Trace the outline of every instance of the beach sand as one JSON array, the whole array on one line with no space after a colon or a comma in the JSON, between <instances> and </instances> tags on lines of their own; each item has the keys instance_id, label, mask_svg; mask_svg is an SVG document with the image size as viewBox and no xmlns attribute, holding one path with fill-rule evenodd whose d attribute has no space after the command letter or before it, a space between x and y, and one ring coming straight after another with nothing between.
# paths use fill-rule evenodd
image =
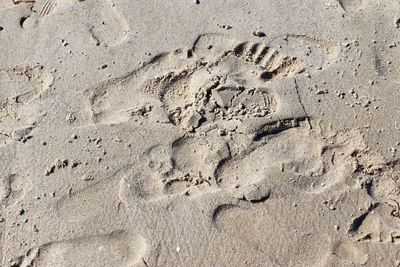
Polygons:
<instances>
[{"instance_id":1,"label":"beach sand","mask_svg":"<svg viewBox=\"0 0 400 267\"><path fill-rule=\"evenodd\" d=\"M14 267L43 266L148 266L400 266L400 89L400 1L394 0L256 0L252 1L176 0L0 0L0 265Z\"/></svg>"}]
</instances>

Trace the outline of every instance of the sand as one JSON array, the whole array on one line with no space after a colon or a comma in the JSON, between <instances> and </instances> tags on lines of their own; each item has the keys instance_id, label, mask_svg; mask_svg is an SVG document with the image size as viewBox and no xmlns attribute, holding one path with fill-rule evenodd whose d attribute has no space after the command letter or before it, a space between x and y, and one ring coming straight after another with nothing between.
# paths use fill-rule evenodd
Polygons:
<instances>
[{"instance_id":1,"label":"sand","mask_svg":"<svg viewBox=\"0 0 400 267\"><path fill-rule=\"evenodd\" d=\"M31 266L388 266L400 266L400 89L400 0L342 0L192 1L172 0L1 0L0 7L0 266L26 267Z\"/></svg>"}]
</instances>

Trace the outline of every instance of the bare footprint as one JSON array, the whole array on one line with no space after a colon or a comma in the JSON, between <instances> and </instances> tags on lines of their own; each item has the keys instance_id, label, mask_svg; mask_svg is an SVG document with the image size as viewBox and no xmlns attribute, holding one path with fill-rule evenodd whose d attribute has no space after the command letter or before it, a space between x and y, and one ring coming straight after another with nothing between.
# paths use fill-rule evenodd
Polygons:
<instances>
[{"instance_id":1,"label":"bare footprint","mask_svg":"<svg viewBox=\"0 0 400 267\"><path fill-rule=\"evenodd\" d=\"M16 174L9 174L11 175L6 175L1 178L0 183L0 201L5 207L15 204L18 200L23 198L27 190L29 190L30 186L30 182L26 177L22 177Z\"/></svg>"},{"instance_id":2,"label":"bare footprint","mask_svg":"<svg viewBox=\"0 0 400 267\"><path fill-rule=\"evenodd\" d=\"M15 260L13 266L43 266L65 267L80 266L84 267L91 266L137 266L138 263L142 263L142 256L145 254L147 247L146 241L140 235L134 234L122 230L120 231L115 231L109 234L100 235L86 236L74 239L47 243L36 248L31 249L26 257L21 257Z\"/></svg>"},{"instance_id":3,"label":"bare footprint","mask_svg":"<svg viewBox=\"0 0 400 267\"><path fill-rule=\"evenodd\" d=\"M15 146L11 145L5 145L0 148L0 173L2 173L0 180L0 203L3 208L7 208L19 202L31 188L32 185L30 179L20 174L15 173L14 164L16 152Z\"/></svg>"},{"instance_id":4,"label":"bare footprint","mask_svg":"<svg viewBox=\"0 0 400 267\"><path fill-rule=\"evenodd\" d=\"M102 44L111 46L116 45L124 41L130 29L130 28L122 14L118 10L114 3L110 0L105 0L101 1L96 1L90 4L96 6L99 10L99 16L92 16L93 21L88 25L90 33L97 46Z\"/></svg>"},{"instance_id":5,"label":"bare footprint","mask_svg":"<svg viewBox=\"0 0 400 267\"><path fill-rule=\"evenodd\" d=\"M53 76L48 72L39 64L18 66L10 69L4 69L0 70L0 132L4 139L13 139L19 141L23 140L26 135L36 126L40 123L46 113L39 110L39 107L35 105L34 101L40 98L43 93L50 88L53 83Z\"/></svg>"}]
</instances>

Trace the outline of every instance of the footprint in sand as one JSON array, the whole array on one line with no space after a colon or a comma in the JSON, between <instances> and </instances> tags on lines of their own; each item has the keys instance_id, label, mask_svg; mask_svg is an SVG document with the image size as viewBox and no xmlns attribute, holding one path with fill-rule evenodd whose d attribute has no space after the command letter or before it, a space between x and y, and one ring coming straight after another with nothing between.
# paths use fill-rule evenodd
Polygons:
<instances>
[{"instance_id":1,"label":"footprint in sand","mask_svg":"<svg viewBox=\"0 0 400 267\"><path fill-rule=\"evenodd\" d=\"M131 234L123 230L107 234L101 235L86 236L70 240L51 242L29 250L26 256L19 257L13 260L13 266L55 266L76 267L80 266L85 267L94 266L134 266L139 263L142 263L142 257L146 251L147 243L140 235Z\"/></svg>"},{"instance_id":2,"label":"footprint in sand","mask_svg":"<svg viewBox=\"0 0 400 267\"><path fill-rule=\"evenodd\" d=\"M230 162L242 161L258 148L265 145L268 139L289 129L307 126L308 117L299 96L296 80L296 74L305 70L312 72L326 68L338 57L339 47L332 43L301 35L287 35L281 38L277 38L268 43L241 42L224 35L207 33L195 39L191 48L184 48L158 55L138 69L119 77L111 79L85 91L85 95L90 95L87 115L79 119L84 124L116 124L132 121L168 123L187 133L166 148L166 160L171 162L172 168L160 176L164 193L168 195L180 193L190 187L223 187L236 185L234 178L222 170ZM296 129L292 137L297 140L284 149L292 151L294 156L304 154L305 159L285 159L279 152L283 145L282 140L268 149L272 164L284 165L285 170L295 169L303 163L312 169L307 173L317 173L320 168L318 151L307 155L305 148L322 146L313 141L313 137L306 137L305 143L296 139ZM251 160L258 162L263 160L259 157ZM145 178L152 171L142 174ZM303 174L308 172L298 169Z\"/></svg>"},{"instance_id":3,"label":"footprint in sand","mask_svg":"<svg viewBox=\"0 0 400 267\"><path fill-rule=\"evenodd\" d=\"M350 241L345 240L343 241L339 241L333 244L332 250L333 258L336 265L338 261L343 265L355 265L353 264L361 265L365 265L367 262L369 258L367 254L365 253L360 249L354 243Z\"/></svg>"},{"instance_id":4,"label":"footprint in sand","mask_svg":"<svg viewBox=\"0 0 400 267\"><path fill-rule=\"evenodd\" d=\"M5 176L1 178L0 183L0 203L7 207L14 204L20 199L23 197L28 187L27 183L31 183L30 182L27 178L19 176L20 175L15 174L11 174Z\"/></svg>"},{"instance_id":5,"label":"footprint in sand","mask_svg":"<svg viewBox=\"0 0 400 267\"><path fill-rule=\"evenodd\" d=\"M117 7L109 0L104 0L102 1L96 1L88 3L88 4L92 5L87 8L94 10L94 5L99 11L101 16L91 16L91 21L88 25L89 31L96 45L110 45L108 46L116 45L124 41L130 29L129 25L121 13L117 9Z\"/></svg>"},{"instance_id":6,"label":"footprint in sand","mask_svg":"<svg viewBox=\"0 0 400 267\"><path fill-rule=\"evenodd\" d=\"M96 45L115 45L123 41L129 30L129 26L124 18L111 1L107 0L96 1L94 0L81 1L67 0L48 0L46 1L36 1L32 9L33 13L28 17L21 18L21 27L26 30L34 29L38 27L45 27L46 21L51 16L66 16L75 19L71 8L75 5L81 5L81 9L86 10L86 16L83 21ZM95 15L92 10L97 10Z\"/></svg>"},{"instance_id":7,"label":"footprint in sand","mask_svg":"<svg viewBox=\"0 0 400 267\"><path fill-rule=\"evenodd\" d=\"M195 40L192 47L158 55L138 69L121 77L111 79L85 92L91 94L90 105L91 117L87 119L88 123L114 124L143 118L163 122L168 121L187 131L209 131L213 128L222 128L221 124L227 124L232 128L249 132L258 130L264 124L287 119L292 120L306 117L298 97L296 85L293 78L305 69L312 71L328 66L338 54L338 46L305 36L289 36L274 40L276 47L267 44L247 42L241 42L219 34L203 34Z\"/></svg>"},{"instance_id":8,"label":"footprint in sand","mask_svg":"<svg viewBox=\"0 0 400 267\"><path fill-rule=\"evenodd\" d=\"M83 125L100 124L112 125L130 121L151 122L159 125L168 125L177 137L179 132L182 136L167 144L150 146L133 165L125 167L118 173L60 199L55 207L59 217L66 220L63 224L76 224L75 217L84 225L100 215L118 216L118 211L126 207L146 213L146 205L153 203L171 203L177 198L205 194L226 195L231 199L244 199L254 203L265 201L270 193L270 182L262 172L246 171L245 164L257 166L269 165L274 169L283 167L290 174L303 174L318 173L320 168L322 143L308 135L307 115L300 100L296 80L296 74L306 68L311 71L328 66L331 59L324 48L314 45L311 54L319 51L313 66L307 62L309 55L304 55L302 51L291 51L293 55L286 56L276 47L248 42L241 42L219 34L203 34L195 40L192 47L158 55L138 69L119 77L104 82L84 92L85 96L89 95L87 117L77 118ZM232 175L231 162L243 163L243 178ZM100 209L93 208L90 199L98 199ZM309 147L316 147L311 153L307 153ZM291 155L290 160L284 156L287 152ZM286 45L294 43L295 36ZM261 150L267 157L259 156ZM281 49L287 46L280 44ZM304 46L299 44L298 49Z\"/></svg>"},{"instance_id":9,"label":"footprint in sand","mask_svg":"<svg viewBox=\"0 0 400 267\"><path fill-rule=\"evenodd\" d=\"M24 139L31 131L35 127L41 122L45 114L36 103L43 93L50 88L53 83L53 76L48 72L40 64L33 64L31 65L23 65L8 69L0 69L0 140L3 142L13 139L17 141L24 141Z\"/></svg>"},{"instance_id":10,"label":"footprint in sand","mask_svg":"<svg viewBox=\"0 0 400 267\"><path fill-rule=\"evenodd\" d=\"M213 226L218 230L220 234L235 238L237 247L244 247L245 254L248 251L253 251L257 254L269 255L273 263L267 265L280 266L325 266L325 263L329 257L330 243L330 237L322 231L305 224L298 223L298 220L303 221L307 221L306 214L302 214L294 208L286 208L284 203L286 200L281 199L271 205L252 205L251 208L240 205L224 204L217 207L213 215ZM288 229L287 225L292 225L296 225L296 230ZM277 213L281 214L281 217L274 215ZM259 266L255 262L253 266Z\"/></svg>"},{"instance_id":11,"label":"footprint in sand","mask_svg":"<svg viewBox=\"0 0 400 267\"><path fill-rule=\"evenodd\" d=\"M56 8L56 6L59 11L63 9L63 7L67 6L67 5L72 3L72 0L49 0L45 1L38 1L33 2L34 4L32 8L33 13L30 16L26 17L22 17L20 20L20 24L23 29L27 30L36 28L41 24L43 23L45 19L54 12Z\"/></svg>"},{"instance_id":12,"label":"footprint in sand","mask_svg":"<svg viewBox=\"0 0 400 267\"><path fill-rule=\"evenodd\" d=\"M385 204L376 204L370 206L366 211L356 216L350 221L348 230L348 234L354 241L359 242L387 243L392 244L400 244L400 230L398 226L398 218L391 214L392 209L389 205ZM391 203L389 200L388 204L396 204L395 202Z\"/></svg>"}]
</instances>

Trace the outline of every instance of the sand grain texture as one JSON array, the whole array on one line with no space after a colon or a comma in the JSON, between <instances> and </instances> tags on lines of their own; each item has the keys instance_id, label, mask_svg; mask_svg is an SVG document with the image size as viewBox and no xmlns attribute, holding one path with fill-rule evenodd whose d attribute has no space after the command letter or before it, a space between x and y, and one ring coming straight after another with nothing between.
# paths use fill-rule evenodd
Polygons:
<instances>
[{"instance_id":1,"label":"sand grain texture","mask_svg":"<svg viewBox=\"0 0 400 267\"><path fill-rule=\"evenodd\" d=\"M39 266L373 266L400 266L400 221L400 82L399 1L348 0L220 1L38 0L3 0L0 7L0 266L18 267Z\"/></svg>"}]
</instances>

